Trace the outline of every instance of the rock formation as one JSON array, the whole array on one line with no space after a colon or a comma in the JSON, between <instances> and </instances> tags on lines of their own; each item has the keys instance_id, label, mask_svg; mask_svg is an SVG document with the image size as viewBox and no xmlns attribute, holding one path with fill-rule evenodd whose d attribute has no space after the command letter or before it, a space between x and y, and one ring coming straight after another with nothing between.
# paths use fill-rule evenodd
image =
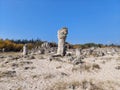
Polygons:
<instances>
[{"instance_id":1,"label":"rock formation","mask_svg":"<svg viewBox=\"0 0 120 90\"><path fill-rule=\"evenodd\" d=\"M27 55L28 54L27 45L26 43L23 47L23 55Z\"/></svg>"},{"instance_id":2,"label":"rock formation","mask_svg":"<svg viewBox=\"0 0 120 90\"><path fill-rule=\"evenodd\" d=\"M79 59L81 55L81 49L78 49L77 47L76 52L76 58Z\"/></svg>"},{"instance_id":3,"label":"rock formation","mask_svg":"<svg viewBox=\"0 0 120 90\"><path fill-rule=\"evenodd\" d=\"M50 46L48 42L44 42L41 46L43 48L50 48Z\"/></svg>"},{"instance_id":4,"label":"rock formation","mask_svg":"<svg viewBox=\"0 0 120 90\"><path fill-rule=\"evenodd\" d=\"M57 54L63 56L64 56L66 52L65 49L65 43L68 32L68 29L66 28L62 28L62 29L58 31L58 47Z\"/></svg>"}]
</instances>

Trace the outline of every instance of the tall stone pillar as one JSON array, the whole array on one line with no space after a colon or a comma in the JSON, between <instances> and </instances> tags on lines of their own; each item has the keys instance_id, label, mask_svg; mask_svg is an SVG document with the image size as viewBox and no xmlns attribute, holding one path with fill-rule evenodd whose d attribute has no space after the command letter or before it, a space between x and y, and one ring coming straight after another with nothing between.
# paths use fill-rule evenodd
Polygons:
<instances>
[{"instance_id":1,"label":"tall stone pillar","mask_svg":"<svg viewBox=\"0 0 120 90\"><path fill-rule=\"evenodd\" d=\"M23 47L23 55L27 55L28 54L27 45L26 43Z\"/></svg>"},{"instance_id":2,"label":"tall stone pillar","mask_svg":"<svg viewBox=\"0 0 120 90\"><path fill-rule=\"evenodd\" d=\"M58 33L58 47L57 54L63 56L64 56L66 52L65 45L66 38L68 33L68 29L67 28L63 28L59 30Z\"/></svg>"},{"instance_id":3,"label":"tall stone pillar","mask_svg":"<svg viewBox=\"0 0 120 90\"><path fill-rule=\"evenodd\" d=\"M76 51L76 58L79 59L80 59L81 55L81 49L77 48Z\"/></svg>"}]
</instances>

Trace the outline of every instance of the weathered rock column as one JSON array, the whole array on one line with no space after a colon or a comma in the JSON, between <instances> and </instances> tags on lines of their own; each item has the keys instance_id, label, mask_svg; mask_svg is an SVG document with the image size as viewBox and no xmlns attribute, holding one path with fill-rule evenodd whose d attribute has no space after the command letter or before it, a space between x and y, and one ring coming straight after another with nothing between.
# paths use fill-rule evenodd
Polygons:
<instances>
[{"instance_id":1,"label":"weathered rock column","mask_svg":"<svg viewBox=\"0 0 120 90\"><path fill-rule=\"evenodd\" d=\"M28 54L27 45L26 43L23 47L23 55L27 55Z\"/></svg>"},{"instance_id":2,"label":"weathered rock column","mask_svg":"<svg viewBox=\"0 0 120 90\"><path fill-rule=\"evenodd\" d=\"M63 28L59 30L58 33L58 47L57 54L63 56L65 56L66 51L65 47L65 43L68 32L68 29L67 28Z\"/></svg>"},{"instance_id":3,"label":"weathered rock column","mask_svg":"<svg viewBox=\"0 0 120 90\"><path fill-rule=\"evenodd\" d=\"M77 48L76 51L76 58L79 59L80 59L81 55L81 49Z\"/></svg>"}]
</instances>

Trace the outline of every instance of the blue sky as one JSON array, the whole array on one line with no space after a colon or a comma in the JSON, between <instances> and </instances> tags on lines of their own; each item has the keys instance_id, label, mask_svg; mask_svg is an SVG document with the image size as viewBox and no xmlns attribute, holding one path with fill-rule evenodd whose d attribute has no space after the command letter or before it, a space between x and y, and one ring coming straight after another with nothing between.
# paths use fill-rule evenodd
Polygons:
<instances>
[{"instance_id":1,"label":"blue sky","mask_svg":"<svg viewBox=\"0 0 120 90\"><path fill-rule=\"evenodd\" d=\"M40 39L49 41L53 41L57 42L57 30L65 26L69 28L69 33L67 38L67 42L74 43L86 43L90 42L101 43L115 43L120 44L120 0L0 0L0 38L19 39L32 39L40 38Z\"/></svg>"}]
</instances>

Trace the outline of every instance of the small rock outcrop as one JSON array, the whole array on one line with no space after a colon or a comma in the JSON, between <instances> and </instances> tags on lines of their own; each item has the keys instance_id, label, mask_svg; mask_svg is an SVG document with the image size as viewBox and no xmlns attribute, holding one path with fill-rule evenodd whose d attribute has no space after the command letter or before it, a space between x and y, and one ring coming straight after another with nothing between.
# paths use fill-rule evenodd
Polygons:
<instances>
[{"instance_id":1,"label":"small rock outcrop","mask_svg":"<svg viewBox=\"0 0 120 90\"><path fill-rule=\"evenodd\" d=\"M41 46L43 48L50 48L50 46L48 42L44 42Z\"/></svg>"},{"instance_id":2,"label":"small rock outcrop","mask_svg":"<svg viewBox=\"0 0 120 90\"><path fill-rule=\"evenodd\" d=\"M76 58L79 59L81 55L81 49L78 49L77 47L76 52Z\"/></svg>"}]
</instances>

